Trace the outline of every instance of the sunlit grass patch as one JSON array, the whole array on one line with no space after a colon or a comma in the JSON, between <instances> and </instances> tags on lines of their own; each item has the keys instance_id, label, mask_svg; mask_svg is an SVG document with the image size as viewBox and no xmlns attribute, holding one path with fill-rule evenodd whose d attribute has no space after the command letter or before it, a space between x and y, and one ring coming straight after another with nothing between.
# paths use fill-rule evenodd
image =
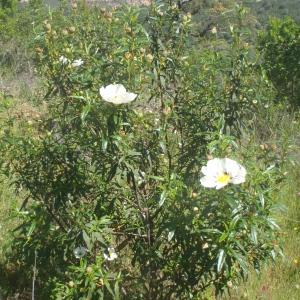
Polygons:
<instances>
[{"instance_id":1,"label":"sunlit grass patch","mask_svg":"<svg viewBox=\"0 0 300 300\"><path fill-rule=\"evenodd\" d=\"M282 247L283 253L283 257L278 257L276 261L267 263L262 267L260 275L253 270L245 282L229 290L230 294L223 298L236 300L243 299L268 299L277 300L288 299L295 300L300 299L300 256L299 252L300 244L300 180L299 155L300 155L299 140L299 122L297 114L285 112L273 111L268 126L262 119L260 125L260 130L264 127L271 134L263 139L256 142L266 142L260 145L266 151L276 151L277 155L286 157L283 167L283 171L285 176L284 180L280 185L281 187L278 193L274 193L274 201L283 208L275 214L281 229L279 233L278 240L274 241ZM280 130L275 129L280 119L281 126Z\"/></svg>"}]
</instances>

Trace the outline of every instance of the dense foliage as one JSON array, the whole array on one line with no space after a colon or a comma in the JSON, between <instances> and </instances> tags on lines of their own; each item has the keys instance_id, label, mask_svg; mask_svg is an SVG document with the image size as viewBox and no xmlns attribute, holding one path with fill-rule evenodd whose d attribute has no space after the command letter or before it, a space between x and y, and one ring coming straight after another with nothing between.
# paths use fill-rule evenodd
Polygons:
<instances>
[{"instance_id":1,"label":"dense foliage","mask_svg":"<svg viewBox=\"0 0 300 300\"><path fill-rule=\"evenodd\" d=\"M260 37L260 46L264 54L264 66L269 76L277 90L279 101L283 101L298 106L300 105L300 74L299 70L300 50L300 26L292 18L287 18L283 20L275 19L271 19L267 31L262 33Z\"/></svg>"},{"instance_id":2,"label":"dense foliage","mask_svg":"<svg viewBox=\"0 0 300 300\"><path fill-rule=\"evenodd\" d=\"M252 267L259 270L262 262L269 258L275 258L280 249L277 243L277 225L273 218L274 205L272 197L282 179L281 170L282 158L267 145L253 146L246 137L260 115L268 117L268 109L274 104L275 92L266 75L275 80L267 66L280 64L265 52L266 68L260 64L263 58L252 43L251 31L247 30L248 11L237 5L233 14L224 20L228 35L225 40L216 38L219 28L213 31L208 44L191 39L192 17L170 1L157 1L147 8L121 7L109 10L94 8L73 2L71 7L62 5L58 10L51 11L42 23L38 18L32 26L35 71L43 80L42 90L44 95L36 100L39 113L23 126L18 135L13 128L14 115L2 134L3 169L14 178L14 187L24 195L24 202L18 215L21 224L16 228L11 248L7 254L9 265L14 265L22 279L15 286L15 290L30 289L32 279L36 285L36 296L41 299L199 299L205 290L213 287L216 294L221 294L241 278L245 278ZM228 157L237 161L247 169L246 179L236 184L229 184L230 171L223 173L221 179L224 184L221 189L210 189L201 184L203 167L215 158ZM107 98L102 90L111 84L122 84L131 94L136 92L137 98L129 103L115 104L117 97ZM274 32L275 37L280 39L280 33Z\"/></svg>"}]
</instances>

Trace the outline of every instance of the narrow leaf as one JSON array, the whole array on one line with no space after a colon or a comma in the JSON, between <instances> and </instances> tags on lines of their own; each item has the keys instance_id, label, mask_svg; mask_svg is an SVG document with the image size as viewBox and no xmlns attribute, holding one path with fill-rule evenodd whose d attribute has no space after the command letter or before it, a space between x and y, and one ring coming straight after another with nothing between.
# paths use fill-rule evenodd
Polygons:
<instances>
[{"instance_id":1,"label":"narrow leaf","mask_svg":"<svg viewBox=\"0 0 300 300\"><path fill-rule=\"evenodd\" d=\"M164 203L166 198L166 193L164 190L160 196L159 205L160 208Z\"/></svg>"},{"instance_id":2,"label":"narrow leaf","mask_svg":"<svg viewBox=\"0 0 300 300\"><path fill-rule=\"evenodd\" d=\"M91 248L91 241L85 230L82 231L83 238L85 242L88 249L89 250L91 250L92 246Z\"/></svg>"},{"instance_id":3,"label":"narrow leaf","mask_svg":"<svg viewBox=\"0 0 300 300\"><path fill-rule=\"evenodd\" d=\"M224 249L221 249L218 256L217 271L218 272L220 272L224 264L225 260L225 253Z\"/></svg>"},{"instance_id":4,"label":"narrow leaf","mask_svg":"<svg viewBox=\"0 0 300 300\"><path fill-rule=\"evenodd\" d=\"M168 237L168 241L170 242L174 236L175 232L174 230L170 231L169 230Z\"/></svg>"}]
</instances>

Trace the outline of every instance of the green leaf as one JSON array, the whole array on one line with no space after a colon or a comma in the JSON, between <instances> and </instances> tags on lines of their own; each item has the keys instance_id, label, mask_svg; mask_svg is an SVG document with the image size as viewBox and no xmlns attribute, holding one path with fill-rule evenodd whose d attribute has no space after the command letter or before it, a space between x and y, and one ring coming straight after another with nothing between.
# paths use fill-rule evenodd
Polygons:
<instances>
[{"instance_id":1,"label":"green leaf","mask_svg":"<svg viewBox=\"0 0 300 300\"><path fill-rule=\"evenodd\" d=\"M227 239L228 237L228 232L223 232L219 239L219 242L221 242Z\"/></svg>"},{"instance_id":2,"label":"green leaf","mask_svg":"<svg viewBox=\"0 0 300 300\"><path fill-rule=\"evenodd\" d=\"M114 289L114 300L118 300L120 299L120 295L119 284L118 282L115 282Z\"/></svg>"},{"instance_id":3,"label":"green leaf","mask_svg":"<svg viewBox=\"0 0 300 300\"><path fill-rule=\"evenodd\" d=\"M248 265L246 260L245 257L244 257L240 254L233 250L231 250L231 253L233 257L237 260L244 273L247 274L248 272Z\"/></svg>"},{"instance_id":4,"label":"green leaf","mask_svg":"<svg viewBox=\"0 0 300 300\"><path fill-rule=\"evenodd\" d=\"M91 106L89 102L86 106L84 106L81 114L81 118L82 122L85 122L85 120L91 109Z\"/></svg>"},{"instance_id":5,"label":"green leaf","mask_svg":"<svg viewBox=\"0 0 300 300\"><path fill-rule=\"evenodd\" d=\"M269 224L269 225L272 229L276 229L279 230L280 228L277 223L276 223L274 219L270 218L267 218L267 220Z\"/></svg>"},{"instance_id":6,"label":"green leaf","mask_svg":"<svg viewBox=\"0 0 300 300\"><path fill-rule=\"evenodd\" d=\"M263 194L259 194L259 197L262 208L263 207L264 209L265 203L264 195Z\"/></svg>"},{"instance_id":7,"label":"green leaf","mask_svg":"<svg viewBox=\"0 0 300 300\"><path fill-rule=\"evenodd\" d=\"M166 198L166 191L163 191L161 195L160 194L160 199L158 204L160 208L164 203Z\"/></svg>"},{"instance_id":8,"label":"green leaf","mask_svg":"<svg viewBox=\"0 0 300 300\"><path fill-rule=\"evenodd\" d=\"M89 250L93 249L92 248L90 237L88 236L85 230L82 231L83 238L85 242L88 249Z\"/></svg>"},{"instance_id":9,"label":"green leaf","mask_svg":"<svg viewBox=\"0 0 300 300\"><path fill-rule=\"evenodd\" d=\"M257 237L257 232L256 227L252 226L251 229L251 239L254 243L255 244L257 245L258 244Z\"/></svg>"},{"instance_id":10,"label":"green leaf","mask_svg":"<svg viewBox=\"0 0 300 300\"><path fill-rule=\"evenodd\" d=\"M200 232L209 233L222 234L222 232L220 230L216 229L204 229L200 230Z\"/></svg>"},{"instance_id":11,"label":"green leaf","mask_svg":"<svg viewBox=\"0 0 300 300\"><path fill-rule=\"evenodd\" d=\"M105 278L104 280L104 284L107 289L112 296L114 296L114 294L113 290L112 290L108 280Z\"/></svg>"},{"instance_id":12,"label":"green leaf","mask_svg":"<svg viewBox=\"0 0 300 300\"><path fill-rule=\"evenodd\" d=\"M165 155L167 152L166 146L164 142L160 141L159 143L162 150Z\"/></svg>"},{"instance_id":13,"label":"green leaf","mask_svg":"<svg viewBox=\"0 0 300 300\"><path fill-rule=\"evenodd\" d=\"M102 151L105 152L107 150L108 142L103 136L102 138Z\"/></svg>"},{"instance_id":14,"label":"green leaf","mask_svg":"<svg viewBox=\"0 0 300 300\"><path fill-rule=\"evenodd\" d=\"M221 249L219 252L218 256L217 271L218 272L220 272L224 264L226 255L224 249Z\"/></svg>"},{"instance_id":15,"label":"green leaf","mask_svg":"<svg viewBox=\"0 0 300 300\"><path fill-rule=\"evenodd\" d=\"M170 242L174 236L175 232L175 230L171 230L173 231L169 231L168 236L168 241Z\"/></svg>"},{"instance_id":16,"label":"green leaf","mask_svg":"<svg viewBox=\"0 0 300 300\"><path fill-rule=\"evenodd\" d=\"M165 178L163 177L161 177L153 175L148 175L149 180L150 179L153 179L159 181L163 181L161 182L165 181Z\"/></svg>"},{"instance_id":17,"label":"green leaf","mask_svg":"<svg viewBox=\"0 0 300 300\"><path fill-rule=\"evenodd\" d=\"M28 237L32 234L36 227L36 222L37 221L33 220L27 233L27 237Z\"/></svg>"}]
</instances>

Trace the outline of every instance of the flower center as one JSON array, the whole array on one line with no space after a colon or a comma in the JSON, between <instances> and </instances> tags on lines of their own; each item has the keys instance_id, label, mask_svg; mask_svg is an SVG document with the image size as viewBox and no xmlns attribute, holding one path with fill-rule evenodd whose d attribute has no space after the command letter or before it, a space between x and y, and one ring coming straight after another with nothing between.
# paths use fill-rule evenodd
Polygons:
<instances>
[{"instance_id":1,"label":"flower center","mask_svg":"<svg viewBox=\"0 0 300 300\"><path fill-rule=\"evenodd\" d=\"M217 182L221 184L225 184L225 185L229 183L230 179L230 175L226 173L221 173L217 178Z\"/></svg>"}]
</instances>

